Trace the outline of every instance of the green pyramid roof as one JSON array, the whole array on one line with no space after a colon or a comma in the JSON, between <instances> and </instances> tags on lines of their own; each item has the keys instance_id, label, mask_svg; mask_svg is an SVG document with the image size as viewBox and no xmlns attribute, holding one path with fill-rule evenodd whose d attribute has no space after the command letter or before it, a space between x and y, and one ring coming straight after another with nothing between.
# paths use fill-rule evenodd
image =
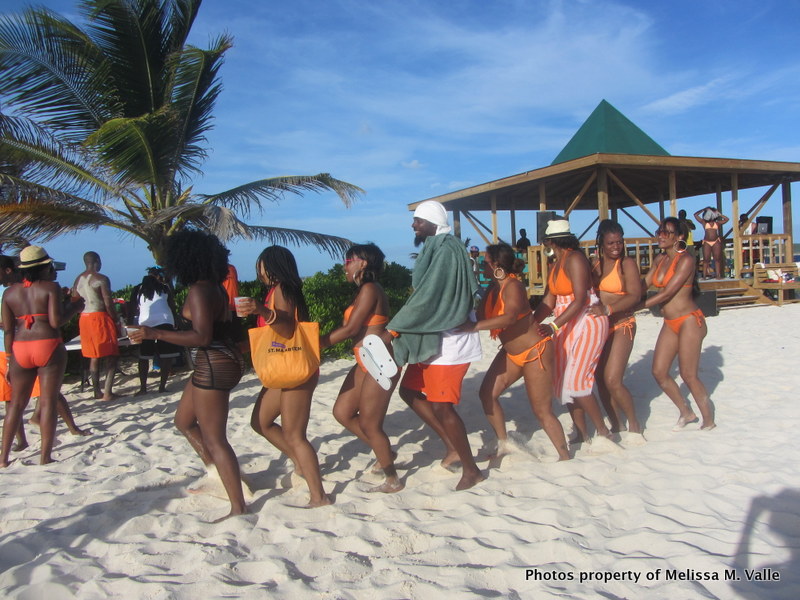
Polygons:
<instances>
[{"instance_id":1,"label":"green pyramid roof","mask_svg":"<svg viewBox=\"0 0 800 600\"><path fill-rule=\"evenodd\" d=\"M604 99L599 104L551 164L556 164L598 153L669 156L669 153L620 112Z\"/></svg>"}]
</instances>

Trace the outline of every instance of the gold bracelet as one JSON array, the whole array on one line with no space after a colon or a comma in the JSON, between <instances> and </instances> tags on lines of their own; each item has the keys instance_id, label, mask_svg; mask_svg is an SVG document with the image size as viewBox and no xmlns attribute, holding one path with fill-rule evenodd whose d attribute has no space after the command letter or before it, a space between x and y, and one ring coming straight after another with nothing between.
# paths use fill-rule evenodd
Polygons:
<instances>
[{"instance_id":1,"label":"gold bracelet","mask_svg":"<svg viewBox=\"0 0 800 600\"><path fill-rule=\"evenodd\" d=\"M560 330L560 327L554 322L556 321L552 321L550 324L555 334L556 333Z\"/></svg>"}]
</instances>

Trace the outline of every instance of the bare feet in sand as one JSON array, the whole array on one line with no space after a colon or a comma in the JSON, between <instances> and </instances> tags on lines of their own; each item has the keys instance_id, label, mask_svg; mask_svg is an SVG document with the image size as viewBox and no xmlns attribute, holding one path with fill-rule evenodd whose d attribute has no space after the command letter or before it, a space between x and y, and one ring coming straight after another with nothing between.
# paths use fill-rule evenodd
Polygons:
<instances>
[{"instance_id":1,"label":"bare feet in sand","mask_svg":"<svg viewBox=\"0 0 800 600\"><path fill-rule=\"evenodd\" d=\"M146 388L141 388L136 392L134 394L135 397L141 396L146 394L147 392Z\"/></svg>"},{"instance_id":2,"label":"bare feet in sand","mask_svg":"<svg viewBox=\"0 0 800 600\"><path fill-rule=\"evenodd\" d=\"M214 524L222 522L232 517L245 515L250 514L246 506L240 510L232 510L229 514L214 520L210 523Z\"/></svg>"},{"instance_id":3,"label":"bare feet in sand","mask_svg":"<svg viewBox=\"0 0 800 600\"><path fill-rule=\"evenodd\" d=\"M333 501L325 494L321 499L317 500L313 500L309 502L306 506L306 508L314 508L323 506L332 505Z\"/></svg>"},{"instance_id":4,"label":"bare feet in sand","mask_svg":"<svg viewBox=\"0 0 800 600\"><path fill-rule=\"evenodd\" d=\"M29 442L28 444L27 440L23 443L17 443L14 447L14 451L18 452L19 451L23 450L29 447ZM4 465L2 466L6 466L8 465Z\"/></svg>"},{"instance_id":5,"label":"bare feet in sand","mask_svg":"<svg viewBox=\"0 0 800 600\"><path fill-rule=\"evenodd\" d=\"M689 410L686 415L681 415L673 428L673 431L679 431L685 428L689 424L695 423L699 421L699 418L695 414L695 413Z\"/></svg>"},{"instance_id":6,"label":"bare feet in sand","mask_svg":"<svg viewBox=\"0 0 800 600\"><path fill-rule=\"evenodd\" d=\"M450 471L452 471L456 467L457 463L460 463L460 459L457 452L453 450L444 457L440 463L442 467Z\"/></svg>"},{"instance_id":7,"label":"bare feet in sand","mask_svg":"<svg viewBox=\"0 0 800 600\"><path fill-rule=\"evenodd\" d=\"M485 479L485 478L481 472L478 469L477 471L464 474L455 489L458 491L464 490L473 487L477 484Z\"/></svg>"},{"instance_id":8,"label":"bare feet in sand","mask_svg":"<svg viewBox=\"0 0 800 600\"><path fill-rule=\"evenodd\" d=\"M369 465L368 470L369 472L375 474L379 474L383 472L383 470L378 460L376 459ZM397 457L397 452L391 450L391 456L393 464Z\"/></svg>"},{"instance_id":9,"label":"bare feet in sand","mask_svg":"<svg viewBox=\"0 0 800 600\"><path fill-rule=\"evenodd\" d=\"M404 489L404 484L398 479L391 480L387 479L383 484L368 489L367 491L370 493L395 493L403 489Z\"/></svg>"}]
</instances>

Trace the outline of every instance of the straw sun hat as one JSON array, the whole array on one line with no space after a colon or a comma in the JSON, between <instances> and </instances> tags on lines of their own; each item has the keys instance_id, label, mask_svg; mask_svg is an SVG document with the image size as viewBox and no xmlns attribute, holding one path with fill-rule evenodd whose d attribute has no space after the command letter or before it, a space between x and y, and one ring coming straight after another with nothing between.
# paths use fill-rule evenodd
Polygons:
<instances>
[{"instance_id":1,"label":"straw sun hat","mask_svg":"<svg viewBox=\"0 0 800 600\"><path fill-rule=\"evenodd\" d=\"M544 237L546 239L574 236L574 235L570 230L570 226L568 220L564 219L556 219L548 221L548 223Z\"/></svg>"},{"instance_id":2,"label":"straw sun hat","mask_svg":"<svg viewBox=\"0 0 800 600\"><path fill-rule=\"evenodd\" d=\"M42 247L31 245L22 250L19 257L20 259L19 268L29 268L52 263L53 261Z\"/></svg>"}]
</instances>

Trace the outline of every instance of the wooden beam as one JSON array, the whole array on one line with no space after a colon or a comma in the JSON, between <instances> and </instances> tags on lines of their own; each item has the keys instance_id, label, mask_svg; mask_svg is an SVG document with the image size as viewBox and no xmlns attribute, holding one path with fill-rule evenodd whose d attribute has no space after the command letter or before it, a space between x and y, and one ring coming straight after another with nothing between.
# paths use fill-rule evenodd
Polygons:
<instances>
[{"instance_id":1,"label":"wooden beam","mask_svg":"<svg viewBox=\"0 0 800 600\"><path fill-rule=\"evenodd\" d=\"M742 245L741 232L738 227L733 227L733 251L734 273L734 278L738 279L741 275L743 267ZM731 222L738 218L739 213L738 176L737 172L731 175L731 194L733 215L731 217ZM721 242L724 250L725 241L722 238ZM718 208L722 203L718 197Z\"/></svg>"},{"instance_id":2,"label":"wooden beam","mask_svg":"<svg viewBox=\"0 0 800 600\"><path fill-rule=\"evenodd\" d=\"M784 234L788 236L788 242L787 253L791 260L787 260L787 262L793 262L794 257L793 238L792 204L791 201L791 186L790 182L783 182L782 185L783 222L783 228Z\"/></svg>"},{"instance_id":3,"label":"wooden beam","mask_svg":"<svg viewBox=\"0 0 800 600\"><path fill-rule=\"evenodd\" d=\"M476 232L482 239L487 246L492 243L488 237L481 231L480 226L487 227L480 222L476 222L470 214L465 211L464 216L467 220L472 226Z\"/></svg>"},{"instance_id":4,"label":"wooden beam","mask_svg":"<svg viewBox=\"0 0 800 600\"><path fill-rule=\"evenodd\" d=\"M453 210L453 233L455 237L461 239L461 225L460 214L461 214L459 210Z\"/></svg>"},{"instance_id":5,"label":"wooden beam","mask_svg":"<svg viewBox=\"0 0 800 600\"><path fill-rule=\"evenodd\" d=\"M574 209L580 201L585 194L588 189L597 177L597 172L596 171L592 171L588 179L587 179L579 193L565 212L564 214L564 218L568 218L569 215Z\"/></svg>"},{"instance_id":6,"label":"wooden beam","mask_svg":"<svg viewBox=\"0 0 800 600\"><path fill-rule=\"evenodd\" d=\"M676 171L672 170L669 173L668 182L669 190L670 212L670 216L677 217L678 210L677 209L677 176Z\"/></svg>"},{"instance_id":7,"label":"wooden beam","mask_svg":"<svg viewBox=\"0 0 800 600\"><path fill-rule=\"evenodd\" d=\"M512 200L512 207L510 211L510 222L511 234L510 238L512 241L512 246L516 246L516 220L515 215L516 213L514 203Z\"/></svg>"},{"instance_id":8,"label":"wooden beam","mask_svg":"<svg viewBox=\"0 0 800 600\"><path fill-rule=\"evenodd\" d=\"M730 222L734 224L734 220L739 228L740 234L744 234L744 233L766 203L776 190L780 184L775 184L746 212L748 219L740 225L738 223L738 214L732 215ZM722 237L730 237L733 227L730 228Z\"/></svg>"},{"instance_id":9,"label":"wooden beam","mask_svg":"<svg viewBox=\"0 0 800 600\"><path fill-rule=\"evenodd\" d=\"M497 195L492 193L490 204L491 211L492 229L492 235L493 243L497 243L498 239L498 233L497 210Z\"/></svg>"},{"instance_id":10,"label":"wooden beam","mask_svg":"<svg viewBox=\"0 0 800 600\"><path fill-rule=\"evenodd\" d=\"M630 219L637 225L650 237L655 237L654 233L648 230L636 219L623 208L619 209Z\"/></svg>"},{"instance_id":11,"label":"wooden beam","mask_svg":"<svg viewBox=\"0 0 800 600\"><path fill-rule=\"evenodd\" d=\"M661 221L651 212L647 208L627 187L613 172L609 170L608 175L625 193L633 201L658 225Z\"/></svg>"},{"instance_id":12,"label":"wooden beam","mask_svg":"<svg viewBox=\"0 0 800 600\"><path fill-rule=\"evenodd\" d=\"M608 169L605 167L600 167L598 175L597 195L598 205L598 219L607 219L609 214L609 203L608 180Z\"/></svg>"},{"instance_id":13,"label":"wooden beam","mask_svg":"<svg viewBox=\"0 0 800 600\"><path fill-rule=\"evenodd\" d=\"M539 195L539 211L543 211L547 210L546 191L546 182L541 182L538 187Z\"/></svg>"}]
</instances>

